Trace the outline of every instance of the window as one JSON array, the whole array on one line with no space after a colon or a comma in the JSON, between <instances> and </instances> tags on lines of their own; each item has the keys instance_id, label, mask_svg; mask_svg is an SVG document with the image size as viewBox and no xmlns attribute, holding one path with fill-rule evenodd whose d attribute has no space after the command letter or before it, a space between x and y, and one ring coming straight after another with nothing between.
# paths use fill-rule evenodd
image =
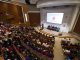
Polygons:
<instances>
[{"instance_id":1,"label":"window","mask_svg":"<svg viewBox=\"0 0 80 60\"><path fill-rule=\"evenodd\" d=\"M64 13L47 13L47 22L52 23L62 24L63 17Z\"/></svg>"}]
</instances>

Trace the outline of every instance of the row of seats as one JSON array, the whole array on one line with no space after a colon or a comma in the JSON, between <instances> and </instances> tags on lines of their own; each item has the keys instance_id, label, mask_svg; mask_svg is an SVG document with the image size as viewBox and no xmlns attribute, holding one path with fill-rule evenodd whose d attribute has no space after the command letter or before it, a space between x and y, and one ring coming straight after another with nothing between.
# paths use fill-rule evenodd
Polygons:
<instances>
[{"instance_id":1,"label":"row of seats","mask_svg":"<svg viewBox=\"0 0 80 60\"><path fill-rule=\"evenodd\" d=\"M1 40L0 43L0 50L1 54L4 58L4 60L21 60L21 57L18 55L13 46L11 43L11 41L6 39L7 40Z\"/></svg>"},{"instance_id":2,"label":"row of seats","mask_svg":"<svg viewBox=\"0 0 80 60\"><path fill-rule=\"evenodd\" d=\"M41 60L38 56L33 53L28 49L25 48L22 44L20 40L17 40L20 38L16 38L14 39L13 37L13 43L18 51L25 57L25 60Z\"/></svg>"},{"instance_id":3,"label":"row of seats","mask_svg":"<svg viewBox=\"0 0 80 60\"><path fill-rule=\"evenodd\" d=\"M21 40L20 36L23 36L26 31L26 28L25 27L17 26L13 26L6 24L5 25L2 21L0 24L0 56L1 54L4 58L4 60L23 60L22 56L24 56L25 60L41 60L38 56L28 49L23 46L20 41ZM34 29L32 28L28 27L32 30ZM24 29L23 30L23 28L24 28ZM21 33L21 31L22 31L22 32ZM15 38L15 39L14 40L14 38ZM24 39L24 38L23 37L23 39ZM20 54L21 54L21 55L20 56Z\"/></svg>"},{"instance_id":4,"label":"row of seats","mask_svg":"<svg viewBox=\"0 0 80 60\"><path fill-rule=\"evenodd\" d=\"M71 43L71 39L67 39L63 38L65 39L61 41L61 45L63 49L64 55L66 56L66 60L77 60L75 59L80 60L80 44L78 43L73 44Z\"/></svg>"},{"instance_id":5,"label":"row of seats","mask_svg":"<svg viewBox=\"0 0 80 60\"><path fill-rule=\"evenodd\" d=\"M31 47L32 49L37 51L43 54L44 55L48 56L49 57L53 57L53 49L55 41L53 38L54 37L48 37L42 34L37 32L34 30L33 31L29 32L31 31L27 32L27 36L25 37L24 42L27 46Z\"/></svg>"}]
</instances>

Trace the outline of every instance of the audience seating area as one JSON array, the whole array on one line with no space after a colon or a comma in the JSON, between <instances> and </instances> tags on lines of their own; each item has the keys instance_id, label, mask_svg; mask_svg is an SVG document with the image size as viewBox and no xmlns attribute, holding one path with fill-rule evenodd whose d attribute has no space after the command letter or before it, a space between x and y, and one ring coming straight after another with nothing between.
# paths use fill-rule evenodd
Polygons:
<instances>
[{"instance_id":1,"label":"audience seating area","mask_svg":"<svg viewBox=\"0 0 80 60\"><path fill-rule=\"evenodd\" d=\"M40 53L49 57L53 57L53 49L54 43L54 39L53 38L55 37L48 37L43 34L40 33L35 31L36 30L30 31L32 30L28 31L25 39L24 38L24 43L28 46L32 48L34 50L38 51Z\"/></svg>"},{"instance_id":2,"label":"audience seating area","mask_svg":"<svg viewBox=\"0 0 80 60\"><path fill-rule=\"evenodd\" d=\"M53 60L54 56L54 51L55 37L51 35L51 36L49 35L36 30L32 27L20 26L14 26L7 24L6 24L2 22L0 22L0 56L3 56L4 58L4 60ZM71 43L71 39L70 38L66 39L68 38L65 38L61 40L61 44L63 52L65 56L65 60L80 60L80 43L74 43L76 44Z\"/></svg>"},{"instance_id":3,"label":"audience seating area","mask_svg":"<svg viewBox=\"0 0 80 60\"><path fill-rule=\"evenodd\" d=\"M0 22L0 55L4 57L4 60L24 60L22 59L29 60L53 60L54 54L53 53L53 49L55 41L54 36L51 37L44 34L42 34L38 32L32 27L18 26L14 26L7 24L6 24L2 22ZM43 59L45 58L51 58L49 59ZM38 54L35 53L38 52ZM38 55L41 54L41 56ZM34 52L35 51L37 52ZM44 56L46 57L43 57ZM44 58L41 58L42 57Z\"/></svg>"},{"instance_id":4,"label":"audience seating area","mask_svg":"<svg viewBox=\"0 0 80 60\"><path fill-rule=\"evenodd\" d=\"M68 39L64 38L61 42L61 45L65 56L65 60L80 60L80 43L78 43L72 44L70 38Z\"/></svg>"}]
</instances>

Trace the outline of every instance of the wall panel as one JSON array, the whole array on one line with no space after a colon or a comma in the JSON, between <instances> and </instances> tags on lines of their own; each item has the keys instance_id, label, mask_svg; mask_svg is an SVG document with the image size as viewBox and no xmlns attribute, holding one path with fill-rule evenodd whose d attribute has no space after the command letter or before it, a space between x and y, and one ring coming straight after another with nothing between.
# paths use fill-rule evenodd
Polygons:
<instances>
[{"instance_id":1,"label":"wall panel","mask_svg":"<svg viewBox=\"0 0 80 60\"><path fill-rule=\"evenodd\" d=\"M0 2L0 21L9 22L7 23L15 24L19 24L19 22L23 23L24 21L22 10L22 6L15 5L13 4Z\"/></svg>"},{"instance_id":2,"label":"wall panel","mask_svg":"<svg viewBox=\"0 0 80 60\"><path fill-rule=\"evenodd\" d=\"M79 17L77 22L73 31L74 32L80 35L80 15L79 13Z\"/></svg>"},{"instance_id":3,"label":"wall panel","mask_svg":"<svg viewBox=\"0 0 80 60\"><path fill-rule=\"evenodd\" d=\"M29 21L31 26L36 26L40 25L40 13L28 13L29 15Z\"/></svg>"}]
</instances>

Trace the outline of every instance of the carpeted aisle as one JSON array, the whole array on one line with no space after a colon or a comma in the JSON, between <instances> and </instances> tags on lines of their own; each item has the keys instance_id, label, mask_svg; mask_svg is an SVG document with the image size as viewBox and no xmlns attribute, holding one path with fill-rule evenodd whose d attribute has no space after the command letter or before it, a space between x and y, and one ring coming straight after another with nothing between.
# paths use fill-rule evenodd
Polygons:
<instances>
[{"instance_id":1,"label":"carpeted aisle","mask_svg":"<svg viewBox=\"0 0 80 60\"><path fill-rule=\"evenodd\" d=\"M55 41L54 50L54 59L52 60L65 60L64 57L61 45L61 39L57 37L55 37Z\"/></svg>"}]
</instances>

